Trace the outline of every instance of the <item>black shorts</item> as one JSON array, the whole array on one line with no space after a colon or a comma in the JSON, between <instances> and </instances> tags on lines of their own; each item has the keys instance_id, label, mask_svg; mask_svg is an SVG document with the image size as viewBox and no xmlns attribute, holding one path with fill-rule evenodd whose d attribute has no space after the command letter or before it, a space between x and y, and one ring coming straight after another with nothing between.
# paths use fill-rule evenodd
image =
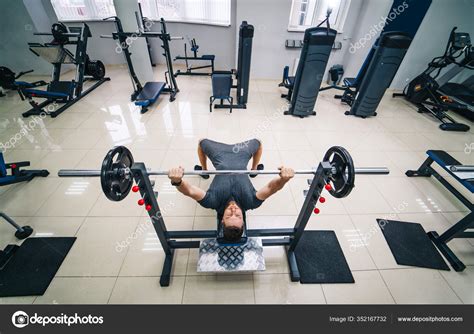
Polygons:
<instances>
[{"instance_id":1,"label":"black shorts","mask_svg":"<svg viewBox=\"0 0 474 334\"><path fill-rule=\"evenodd\" d=\"M204 153L209 157L216 170L245 170L250 160L260 147L261 144L259 140L254 139L231 145L218 142L207 139L202 139L199 144Z\"/></svg>"}]
</instances>

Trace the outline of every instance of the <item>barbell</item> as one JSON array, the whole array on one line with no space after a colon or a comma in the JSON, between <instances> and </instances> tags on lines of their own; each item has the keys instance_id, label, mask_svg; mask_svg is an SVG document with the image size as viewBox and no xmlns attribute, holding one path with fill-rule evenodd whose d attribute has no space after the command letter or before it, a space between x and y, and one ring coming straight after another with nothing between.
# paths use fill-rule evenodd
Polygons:
<instances>
[{"instance_id":1,"label":"barbell","mask_svg":"<svg viewBox=\"0 0 474 334\"><path fill-rule=\"evenodd\" d=\"M280 174L281 170L204 170L197 170L187 171L185 170L183 174L189 176L219 175L240 175L244 174L269 175ZM99 170L61 169L58 173L58 177L101 177L101 171ZM355 174L389 174L389 169L385 167L365 167L361 168L355 168ZM169 174L169 171L148 169L147 174L151 176L164 176ZM294 174L314 174L317 169L294 170Z\"/></svg>"},{"instance_id":2,"label":"barbell","mask_svg":"<svg viewBox=\"0 0 474 334\"><path fill-rule=\"evenodd\" d=\"M87 170L63 169L58 172L58 177L100 177L102 189L107 198L113 201L121 201L128 195L133 185L133 180L132 167L134 163L134 159L132 154L125 146L117 146L109 151L104 159L100 170ZM351 157L347 150L338 146L334 146L329 149L324 156L323 161L329 163L330 167L327 172L328 183L332 183L329 191L334 197L341 198L347 196L351 191L354 186L355 174L389 174L389 169L385 167L377 167L355 168ZM183 175L217 175L280 174L280 170L195 170L191 171L185 171ZM147 170L147 176L163 176L168 175L168 171L152 170ZM316 174L317 169L305 169L303 170L295 170L295 174Z\"/></svg>"},{"instance_id":3,"label":"barbell","mask_svg":"<svg viewBox=\"0 0 474 334\"><path fill-rule=\"evenodd\" d=\"M474 172L474 165L453 165L449 167L452 172Z\"/></svg>"}]
</instances>

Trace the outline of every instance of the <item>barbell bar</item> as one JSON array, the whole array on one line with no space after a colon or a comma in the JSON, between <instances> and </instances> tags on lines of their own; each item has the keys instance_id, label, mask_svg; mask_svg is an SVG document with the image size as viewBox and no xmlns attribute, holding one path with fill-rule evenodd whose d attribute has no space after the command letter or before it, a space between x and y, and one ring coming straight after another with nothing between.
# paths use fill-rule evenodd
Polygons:
<instances>
[{"instance_id":1,"label":"barbell bar","mask_svg":"<svg viewBox=\"0 0 474 334\"><path fill-rule=\"evenodd\" d=\"M449 167L452 172L474 172L474 165L453 165Z\"/></svg>"},{"instance_id":2,"label":"barbell bar","mask_svg":"<svg viewBox=\"0 0 474 334\"><path fill-rule=\"evenodd\" d=\"M253 174L275 175L280 174L280 170L206 170L208 171L198 170L188 171L184 170L184 175L195 175L199 176L206 175L230 175ZM58 177L101 177L101 170L81 170L63 169L58 172ZM386 167L364 167L360 168L355 168L355 173L368 175L379 174L389 174L390 170ZM170 173L167 171L157 171L149 170L147 175L154 176L166 176ZM303 170L295 170L295 174L313 174L317 171L314 169L307 169Z\"/></svg>"}]
</instances>

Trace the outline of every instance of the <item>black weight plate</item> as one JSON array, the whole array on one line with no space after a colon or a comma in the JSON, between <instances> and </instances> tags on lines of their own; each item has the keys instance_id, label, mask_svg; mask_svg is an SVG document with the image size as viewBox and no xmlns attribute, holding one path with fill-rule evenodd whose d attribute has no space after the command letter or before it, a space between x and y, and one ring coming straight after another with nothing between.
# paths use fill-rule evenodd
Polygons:
<instances>
[{"instance_id":1,"label":"black weight plate","mask_svg":"<svg viewBox=\"0 0 474 334\"><path fill-rule=\"evenodd\" d=\"M105 67L103 63L99 60L95 61L91 61L88 59L86 63L86 75L92 76L94 79L99 80L105 77Z\"/></svg>"},{"instance_id":2,"label":"black weight plate","mask_svg":"<svg viewBox=\"0 0 474 334\"><path fill-rule=\"evenodd\" d=\"M326 153L323 160L329 162L335 170L335 173L331 173L329 179L332 189L329 191L331 195L337 198L342 198L348 196L354 187L355 177L355 169L353 161L348 151L342 147L338 146L333 146Z\"/></svg>"},{"instance_id":3,"label":"black weight plate","mask_svg":"<svg viewBox=\"0 0 474 334\"><path fill-rule=\"evenodd\" d=\"M51 32L53 36L54 40L52 42L55 44L61 44L61 45L69 42L69 38L70 37L62 35L68 33L68 30L66 26L62 23L54 23L52 26Z\"/></svg>"},{"instance_id":4,"label":"black weight plate","mask_svg":"<svg viewBox=\"0 0 474 334\"><path fill-rule=\"evenodd\" d=\"M14 89L15 75L15 73L8 68L6 67L0 66L0 87L2 87L6 89Z\"/></svg>"},{"instance_id":5,"label":"black weight plate","mask_svg":"<svg viewBox=\"0 0 474 334\"><path fill-rule=\"evenodd\" d=\"M96 61L95 62L96 66L95 64L96 69L94 74L94 78L97 80L99 80L105 77L105 67L103 63L99 60L98 60Z\"/></svg>"},{"instance_id":6,"label":"black weight plate","mask_svg":"<svg viewBox=\"0 0 474 334\"><path fill-rule=\"evenodd\" d=\"M122 201L129 193L133 184L133 178L130 173L130 169L135 161L131 153L125 146L117 146L109 151L103 161L101 171L101 183L102 189L107 198L112 201Z\"/></svg>"}]
</instances>

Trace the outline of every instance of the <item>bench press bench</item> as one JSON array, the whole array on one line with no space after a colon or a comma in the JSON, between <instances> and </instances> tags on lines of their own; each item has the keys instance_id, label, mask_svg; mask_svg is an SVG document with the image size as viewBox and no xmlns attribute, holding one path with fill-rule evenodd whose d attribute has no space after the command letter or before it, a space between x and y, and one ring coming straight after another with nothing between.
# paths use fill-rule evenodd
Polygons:
<instances>
[{"instance_id":1,"label":"bench press bench","mask_svg":"<svg viewBox=\"0 0 474 334\"><path fill-rule=\"evenodd\" d=\"M474 178L469 174L474 173L474 166L463 165L445 151L437 150L427 150L428 157L417 170L408 170L405 174L409 177L428 177L433 176L449 191L465 205L469 209L470 213L452 226L440 235L434 231L428 232L428 235L432 241L449 262L455 271L463 271L466 267L457 257L447 244L450 241L455 238L474 238L474 232L465 231L474 228L474 206L472 202L463 195L431 166L434 161L457 181L472 193L474 193Z\"/></svg>"}]
</instances>

